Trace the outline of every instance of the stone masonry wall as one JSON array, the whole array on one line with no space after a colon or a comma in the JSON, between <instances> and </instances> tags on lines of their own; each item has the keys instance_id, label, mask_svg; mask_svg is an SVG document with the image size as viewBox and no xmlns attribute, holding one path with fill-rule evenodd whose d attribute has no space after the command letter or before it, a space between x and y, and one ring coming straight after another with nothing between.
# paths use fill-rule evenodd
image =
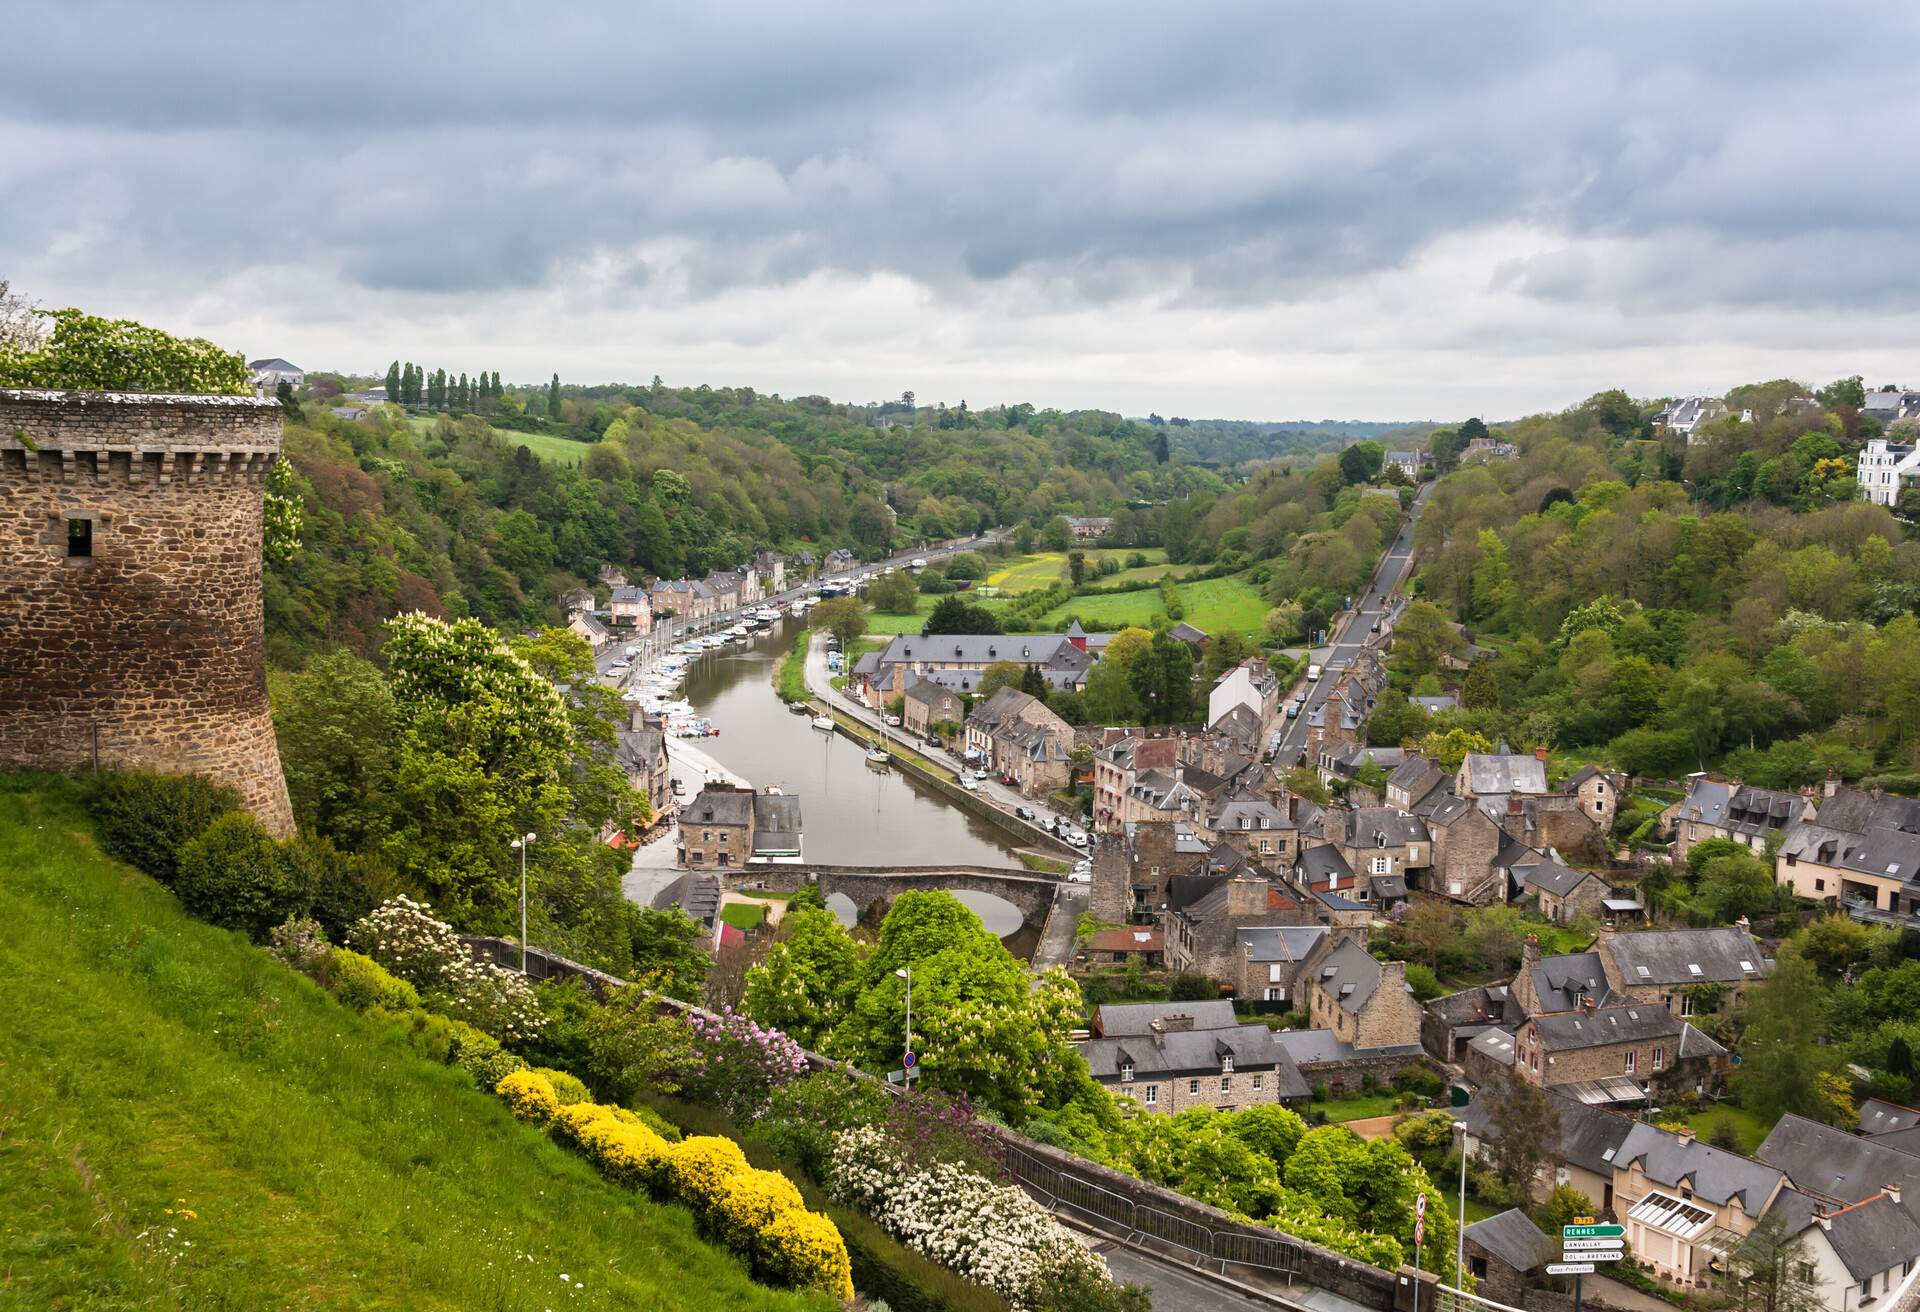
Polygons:
<instances>
[{"instance_id":1,"label":"stone masonry wall","mask_svg":"<svg viewBox=\"0 0 1920 1312\"><path fill-rule=\"evenodd\" d=\"M265 694L262 594L262 486L281 445L281 407L249 397L159 396L0 390L0 765L78 770L95 764L207 774L238 789L247 805L275 834L291 834L293 823ZM77 519L91 527L91 555L69 554L69 524Z\"/></svg>"}]
</instances>

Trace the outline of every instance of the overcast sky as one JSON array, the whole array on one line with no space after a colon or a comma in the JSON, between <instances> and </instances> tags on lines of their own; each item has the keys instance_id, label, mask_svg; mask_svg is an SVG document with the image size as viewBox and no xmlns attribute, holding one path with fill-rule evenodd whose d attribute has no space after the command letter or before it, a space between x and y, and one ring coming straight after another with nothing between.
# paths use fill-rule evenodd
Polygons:
<instances>
[{"instance_id":1,"label":"overcast sky","mask_svg":"<svg viewBox=\"0 0 1920 1312\"><path fill-rule=\"evenodd\" d=\"M1654 397L1788 374L1816 383L1847 374L1920 386L1918 100L1911 65L1920 10L1908 3L1685 3L1100 3L565 3L284 5L10 0L0 102L0 276L45 305L78 304L315 368L382 370L393 356L523 380L707 382L863 401L896 396L1250 418L1450 419L1561 408L1607 385Z\"/></svg>"}]
</instances>

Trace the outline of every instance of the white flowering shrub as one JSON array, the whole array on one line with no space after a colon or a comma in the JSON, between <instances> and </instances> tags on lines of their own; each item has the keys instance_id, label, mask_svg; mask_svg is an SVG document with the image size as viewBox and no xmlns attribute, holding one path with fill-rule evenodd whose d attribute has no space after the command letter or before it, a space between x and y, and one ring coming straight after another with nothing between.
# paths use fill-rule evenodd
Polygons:
<instances>
[{"instance_id":1,"label":"white flowering shrub","mask_svg":"<svg viewBox=\"0 0 1920 1312\"><path fill-rule=\"evenodd\" d=\"M541 1030L545 1019L525 976L473 957L449 925L432 917L428 906L401 895L390 899L350 927L346 936L348 944L414 986L429 1010L466 1022L506 1043L531 1038Z\"/></svg>"},{"instance_id":2,"label":"white flowering shrub","mask_svg":"<svg viewBox=\"0 0 1920 1312\"><path fill-rule=\"evenodd\" d=\"M919 1166L907 1159L880 1127L857 1127L838 1134L831 1164L832 1196L867 1213L903 1243L962 1276L995 1290L1022 1312L1037 1312L1036 1295L1049 1278L1066 1273L1107 1281L1105 1264L1017 1187L997 1184L962 1166L950 1162Z\"/></svg>"}]
</instances>

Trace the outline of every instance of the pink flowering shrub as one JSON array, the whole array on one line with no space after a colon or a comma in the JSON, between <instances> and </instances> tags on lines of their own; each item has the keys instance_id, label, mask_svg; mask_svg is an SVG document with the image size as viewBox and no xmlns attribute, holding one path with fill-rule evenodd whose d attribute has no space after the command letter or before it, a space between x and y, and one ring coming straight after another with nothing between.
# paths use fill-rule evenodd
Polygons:
<instances>
[{"instance_id":1,"label":"pink flowering shrub","mask_svg":"<svg viewBox=\"0 0 1920 1312\"><path fill-rule=\"evenodd\" d=\"M716 1017L697 1013L689 1022L694 1052L681 1085L686 1097L720 1106L737 1119L744 1121L760 1118L768 1108L774 1091L810 1073L803 1048L782 1031L766 1027L729 1008Z\"/></svg>"}]
</instances>

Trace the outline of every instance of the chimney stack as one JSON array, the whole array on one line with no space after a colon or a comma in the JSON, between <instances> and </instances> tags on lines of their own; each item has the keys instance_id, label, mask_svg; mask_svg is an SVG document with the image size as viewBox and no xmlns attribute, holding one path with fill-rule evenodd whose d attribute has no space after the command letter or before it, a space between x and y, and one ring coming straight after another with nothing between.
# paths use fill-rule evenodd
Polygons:
<instances>
[{"instance_id":1,"label":"chimney stack","mask_svg":"<svg viewBox=\"0 0 1920 1312\"><path fill-rule=\"evenodd\" d=\"M1523 949L1522 970L1529 970L1541 960L1541 951L1538 936L1530 933L1526 937Z\"/></svg>"},{"instance_id":2,"label":"chimney stack","mask_svg":"<svg viewBox=\"0 0 1920 1312\"><path fill-rule=\"evenodd\" d=\"M1750 932L1751 927L1750 922L1747 916L1743 914L1734 921L1734 927L1745 932Z\"/></svg>"},{"instance_id":3,"label":"chimney stack","mask_svg":"<svg viewBox=\"0 0 1920 1312\"><path fill-rule=\"evenodd\" d=\"M1883 1191L1891 1202L1898 1205L1901 1199L1901 1187L1897 1184L1888 1184L1883 1187Z\"/></svg>"},{"instance_id":4,"label":"chimney stack","mask_svg":"<svg viewBox=\"0 0 1920 1312\"><path fill-rule=\"evenodd\" d=\"M1168 1014L1155 1023L1161 1033L1189 1032L1193 1030L1194 1024L1192 1014Z\"/></svg>"},{"instance_id":5,"label":"chimney stack","mask_svg":"<svg viewBox=\"0 0 1920 1312\"><path fill-rule=\"evenodd\" d=\"M1549 750L1546 744L1542 743L1536 746L1533 753L1536 760L1545 763L1549 758Z\"/></svg>"},{"instance_id":6,"label":"chimney stack","mask_svg":"<svg viewBox=\"0 0 1920 1312\"><path fill-rule=\"evenodd\" d=\"M1831 799L1836 794L1839 784L1839 778L1836 771L1830 767L1826 775L1823 785L1823 796Z\"/></svg>"},{"instance_id":7,"label":"chimney stack","mask_svg":"<svg viewBox=\"0 0 1920 1312\"><path fill-rule=\"evenodd\" d=\"M1696 1136L1695 1131L1691 1125L1683 1125L1677 1132L1678 1137L1683 1144L1689 1144L1695 1141Z\"/></svg>"},{"instance_id":8,"label":"chimney stack","mask_svg":"<svg viewBox=\"0 0 1920 1312\"><path fill-rule=\"evenodd\" d=\"M1581 1010L1590 1017L1594 1015L1596 1007L1595 999L1592 993L1588 992L1581 995ZM1685 1133L1690 1137L1690 1130Z\"/></svg>"}]
</instances>

